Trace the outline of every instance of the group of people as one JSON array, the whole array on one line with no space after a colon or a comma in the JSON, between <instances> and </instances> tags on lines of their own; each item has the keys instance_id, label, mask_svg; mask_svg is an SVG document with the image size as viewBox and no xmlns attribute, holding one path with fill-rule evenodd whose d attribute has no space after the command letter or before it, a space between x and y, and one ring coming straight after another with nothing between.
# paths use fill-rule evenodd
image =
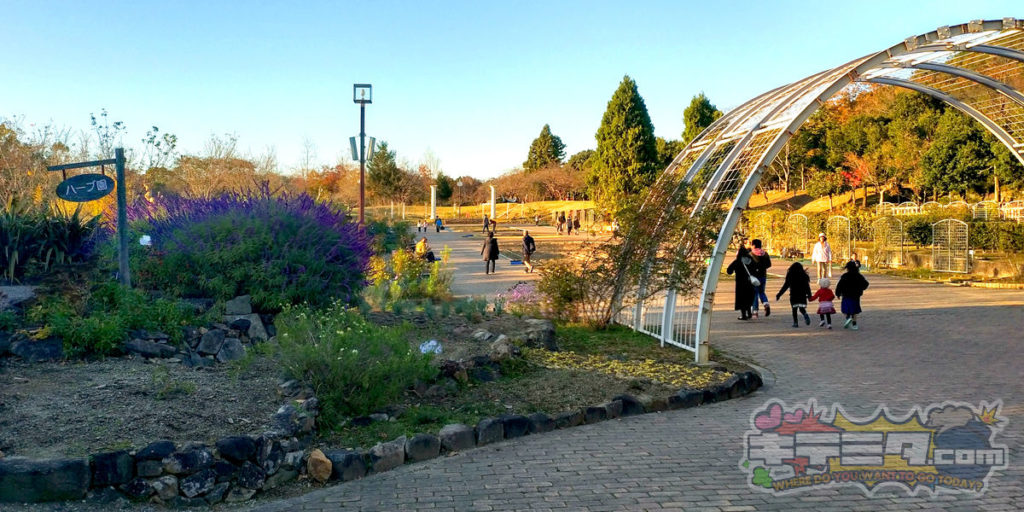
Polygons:
<instances>
[{"instance_id":1,"label":"group of people","mask_svg":"<svg viewBox=\"0 0 1024 512\"><path fill-rule=\"evenodd\" d=\"M488 231L486 239L482 245L480 253L485 263L485 274L489 274L496 273L496 262L500 254L500 250L498 240L493 231ZM534 267L531 261L532 254L536 252L536 244L534 239L530 234L528 230L524 230L521 242L521 246L523 257L522 261L525 267L525 273L533 273Z\"/></svg>"},{"instance_id":2,"label":"group of people","mask_svg":"<svg viewBox=\"0 0 1024 512\"><path fill-rule=\"evenodd\" d=\"M430 222L425 219L421 219L417 221L417 232L427 232ZM442 220L439 216L434 218L433 224L435 228L435 231L439 233L443 229L444 225Z\"/></svg>"},{"instance_id":3,"label":"group of people","mask_svg":"<svg viewBox=\"0 0 1024 512\"><path fill-rule=\"evenodd\" d=\"M579 234L580 230L580 216L578 212L570 211L568 217L566 216L565 212L559 212L556 222L556 231L559 235L565 231L567 235L572 235L574 228Z\"/></svg>"},{"instance_id":4,"label":"group of people","mask_svg":"<svg viewBox=\"0 0 1024 512\"><path fill-rule=\"evenodd\" d=\"M861 312L860 300L869 283L860 272L860 264L855 255L845 264L845 271L832 291L830 278L832 256L825 235L821 234L812 257L817 266L818 290L812 293L810 275L800 262L795 262L788 268L783 285L776 295L778 301L788 290L794 328L798 327L801 314L806 325L810 325L811 319L806 309L809 302L818 301L819 327L832 329L832 315L837 313L834 303L835 298L841 299L840 311L845 317L844 328L858 329L857 317ZM728 266L727 273L735 276L735 309L740 312L739 320L749 320L758 316L758 302L763 303L766 317L772 314L765 291L767 269L771 267L771 258L762 248L762 241L754 239L749 250L742 242L735 260ZM819 245L822 258L824 262L819 261Z\"/></svg>"}]
</instances>

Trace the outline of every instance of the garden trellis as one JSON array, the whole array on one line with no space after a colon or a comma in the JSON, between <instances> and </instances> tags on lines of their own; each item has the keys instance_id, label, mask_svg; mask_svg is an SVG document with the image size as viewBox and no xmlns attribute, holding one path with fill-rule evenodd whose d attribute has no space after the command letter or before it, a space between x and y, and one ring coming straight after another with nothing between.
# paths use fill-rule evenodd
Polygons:
<instances>
[{"instance_id":1,"label":"garden trellis","mask_svg":"<svg viewBox=\"0 0 1024 512\"><path fill-rule=\"evenodd\" d=\"M995 220L999 220L999 204L994 201L983 201L977 203L972 206L972 215L973 219L985 221Z\"/></svg>"},{"instance_id":2,"label":"garden trellis","mask_svg":"<svg viewBox=\"0 0 1024 512\"><path fill-rule=\"evenodd\" d=\"M969 269L968 227L967 223L956 219L944 219L933 224L932 229L933 240L932 255L933 270L941 272L950 272L967 273Z\"/></svg>"},{"instance_id":3,"label":"garden trellis","mask_svg":"<svg viewBox=\"0 0 1024 512\"><path fill-rule=\"evenodd\" d=\"M853 252L852 247L851 226L850 219L844 216L833 216L827 219L826 228L826 233L832 249L833 256L833 260L843 262L849 260Z\"/></svg>"},{"instance_id":4,"label":"garden trellis","mask_svg":"<svg viewBox=\"0 0 1024 512\"><path fill-rule=\"evenodd\" d=\"M771 254L773 251L773 245L772 241L773 237L773 220L771 212L760 212L754 216L750 223L749 234L749 239L760 239L762 242L762 247Z\"/></svg>"},{"instance_id":5,"label":"garden trellis","mask_svg":"<svg viewBox=\"0 0 1024 512\"><path fill-rule=\"evenodd\" d=\"M800 254L807 254L809 229L808 226L808 220L806 216L802 214L791 214L787 219L785 225L785 247Z\"/></svg>"},{"instance_id":6,"label":"garden trellis","mask_svg":"<svg viewBox=\"0 0 1024 512\"><path fill-rule=\"evenodd\" d=\"M908 216L911 215L916 215L920 213L920 207L917 203L913 202L903 202L896 206L892 209L892 213L896 215Z\"/></svg>"},{"instance_id":7,"label":"garden trellis","mask_svg":"<svg viewBox=\"0 0 1024 512\"><path fill-rule=\"evenodd\" d=\"M904 238L902 221L892 216L887 216L878 219L872 224L873 234L874 251L871 261L873 266L884 268L900 267L904 264L903 251Z\"/></svg>"},{"instance_id":8,"label":"garden trellis","mask_svg":"<svg viewBox=\"0 0 1024 512\"><path fill-rule=\"evenodd\" d=\"M882 201L876 205L876 215L893 215L893 212L896 205L894 203Z\"/></svg>"}]
</instances>

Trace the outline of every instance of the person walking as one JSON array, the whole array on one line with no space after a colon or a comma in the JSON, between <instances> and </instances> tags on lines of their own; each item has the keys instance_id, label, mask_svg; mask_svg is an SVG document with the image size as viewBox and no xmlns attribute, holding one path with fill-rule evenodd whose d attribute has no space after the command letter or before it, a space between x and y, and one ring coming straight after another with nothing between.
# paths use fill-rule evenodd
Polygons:
<instances>
[{"instance_id":1,"label":"person walking","mask_svg":"<svg viewBox=\"0 0 1024 512\"><path fill-rule=\"evenodd\" d=\"M499 248L498 241L494 236L494 232L488 232L487 237L483 244L481 251L482 258L485 263L485 274L497 273L495 268L499 253Z\"/></svg>"},{"instance_id":2,"label":"person walking","mask_svg":"<svg viewBox=\"0 0 1024 512\"><path fill-rule=\"evenodd\" d=\"M489 230L490 226L490 221L487 214L484 214L483 219L483 227L482 232L486 234Z\"/></svg>"},{"instance_id":3,"label":"person walking","mask_svg":"<svg viewBox=\"0 0 1024 512\"><path fill-rule=\"evenodd\" d=\"M570 210L569 214L566 219L566 231L568 236L571 236L573 231L573 212L571 211Z\"/></svg>"},{"instance_id":4,"label":"person walking","mask_svg":"<svg viewBox=\"0 0 1024 512\"><path fill-rule=\"evenodd\" d=\"M562 234L564 225L565 225L566 220L564 212L560 212L557 219L557 232L558 234Z\"/></svg>"},{"instance_id":5,"label":"person walking","mask_svg":"<svg viewBox=\"0 0 1024 512\"><path fill-rule=\"evenodd\" d=\"M790 304L792 309L793 327L799 327L798 317L798 313L802 314L806 324L810 325L810 318L806 310L807 300L811 296L810 283L810 278L802 265L798 262L794 262L788 269L783 286L777 294L776 300L780 300L781 297L788 289L790 293Z\"/></svg>"},{"instance_id":6,"label":"person walking","mask_svg":"<svg viewBox=\"0 0 1024 512\"><path fill-rule=\"evenodd\" d=\"M739 320L750 320L752 316L751 311L751 306L754 299L755 288L751 279L751 272L748 270L753 261L748 252L745 248L741 247L737 253L736 259L731 263L727 269L727 273L731 275L735 274L735 298L734 305L736 310L740 312Z\"/></svg>"},{"instance_id":7,"label":"person walking","mask_svg":"<svg viewBox=\"0 0 1024 512\"><path fill-rule=\"evenodd\" d=\"M760 285L755 288L755 293L752 308L753 317L757 319L759 308L759 299L763 304L766 318L771 315L770 307L768 298L765 292L766 287L767 269L771 267L771 259L767 252L762 249L762 242L759 238L752 241L751 257L753 261L750 271L760 281Z\"/></svg>"},{"instance_id":8,"label":"person walking","mask_svg":"<svg viewBox=\"0 0 1024 512\"><path fill-rule=\"evenodd\" d=\"M818 237L818 241L815 245L812 252L812 261L817 265L817 274L819 278L824 277L831 277L831 263L833 255L832 250L827 240L825 233L819 233Z\"/></svg>"},{"instance_id":9,"label":"person walking","mask_svg":"<svg viewBox=\"0 0 1024 512\"><path fill-rule=\"evenodd\" d=\"M573 221L573 227L577 234L578 236L580 233L580 218L579 213L577 213Z\"/></svg>"},{"instance_id":10,"label":"person walking","mask_svg":"<svg viewBox=\"0 0 1024 512\"><path fill-rule=\"evenodd\" d=\"M817 300L819 304L817 311L820 319L819 327L827 327L830 331L832 328L831 315L836 312L833 301L835 297L834 293L830 288L830 280L827 278L820 278L818 281L819 289L808 299L811 301Z\"/></svg>"},{"instance_id":11,"label":"person walking","mask_svg":"<svg viewBox=\"0 0 1024 512\"><path fill-rule=\"evenodd\" d=\"M856 263L849 261L845 267L846 271L841 277L835 289L835 295L841 298L841 311L846 317L843 327L858 331L857 319L857 315L862 312L860 302L863 292L868 288L869 283L860 272Z\"/></svg>"},{"instance_id":12,"label":"person walking","mask_svg":"<svg viewBox=\"0 0 1024 512\"><path fill-rule=\"evenodd\" d=\"M534 268L531 262L531 256L536 250L536 245L534 240L527 230L524 230L524 235L522 241L523 262L526 267L526 273L532 273Z\"/></svg>"},{"instance_id":13,"label":"person walking","mask_svg":"<svg viewBox=\"0 0 1024 512\"><path fill-rule=\"evenodd\" d=\"M436 231L438 234L443 228L443 223L442 219L438 216L439 217L436 217L434 222Z\"/></svg>"}]
</instances>

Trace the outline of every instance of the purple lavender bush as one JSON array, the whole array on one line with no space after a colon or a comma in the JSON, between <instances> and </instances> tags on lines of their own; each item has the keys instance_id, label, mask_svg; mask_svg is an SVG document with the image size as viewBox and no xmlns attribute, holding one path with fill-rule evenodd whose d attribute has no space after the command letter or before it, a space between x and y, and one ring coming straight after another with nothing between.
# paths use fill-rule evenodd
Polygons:
<instances>
[{"instance_id":1,"label":"purple lavender bush","mask_svg":"<svg viewBox=\"0 0 1024 512\"><path fill-rule=\"evenodd\" d=\"M364 272L371 254L371 238L358 224L348 219L343 211L316 201L306 194L275 194L265 185L257 190L208 198L162 197L153 202L136 204L129 213L136 230L151 237L152 247L137 249L136 275L141 286L162 290L183 297L207 297L226 300L245 293L252 296L254 306L260 311L275 312L289 304L323 305L338 300L354 304L365 284Z\"/></svg>"}]
</instances>

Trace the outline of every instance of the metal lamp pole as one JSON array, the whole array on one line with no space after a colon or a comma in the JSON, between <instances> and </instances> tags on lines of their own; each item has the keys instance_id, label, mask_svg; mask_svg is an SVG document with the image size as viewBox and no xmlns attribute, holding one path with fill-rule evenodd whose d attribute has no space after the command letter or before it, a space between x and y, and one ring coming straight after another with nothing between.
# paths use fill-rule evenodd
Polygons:
<instances>
[{"instance_id":1,"label":"metal lamp pole","mask_svg":"<svg viewBox=\"0 0 1024 512\"><path fill-rule=\"evenodd\" d=\"M360 139L359 154L360 168L359 191L359 223L364 225L365 193L365 166L366 162L365 125L365 105L372 102L372 88L371 84L353 84L353 98L354 102L360 104Z\"/></svg>"}]
</instances>

